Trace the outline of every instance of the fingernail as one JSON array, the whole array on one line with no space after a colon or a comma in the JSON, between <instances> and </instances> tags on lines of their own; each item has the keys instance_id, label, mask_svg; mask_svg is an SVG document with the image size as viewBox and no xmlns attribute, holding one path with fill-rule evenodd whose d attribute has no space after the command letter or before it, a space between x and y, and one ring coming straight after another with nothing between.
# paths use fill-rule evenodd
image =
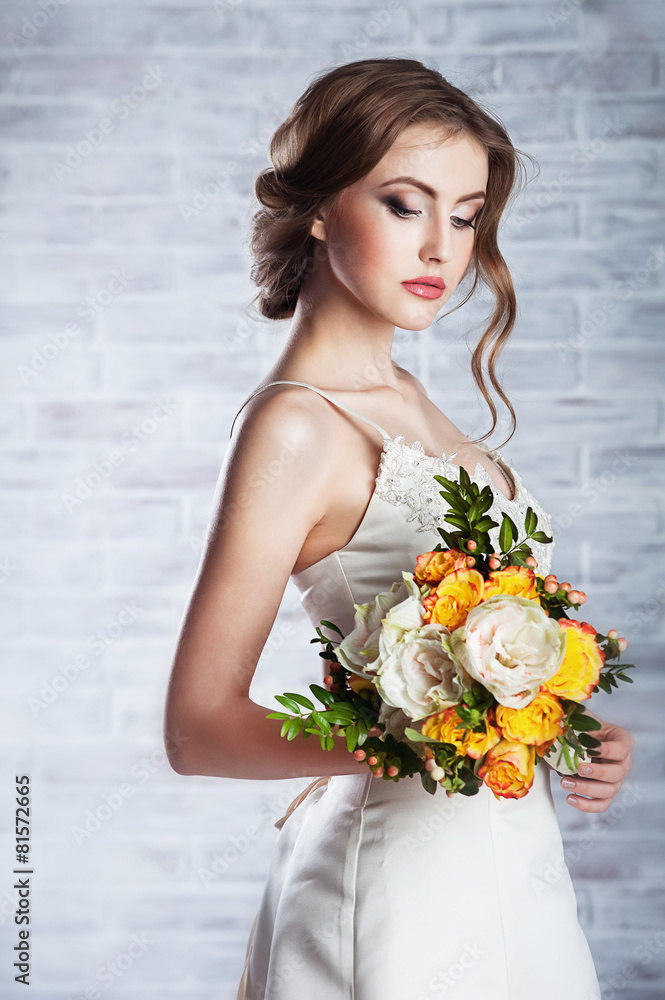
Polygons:
<instances>
[{"instance_id":1,"label":"fingernail","mask_svg":"<svg viewBox=\"0 0 665 1000\"><path fill-rule=\"evenodd\" d=\"M561 782L561 786L564 788L571 788L569 789L575 788L575 783L572 779L564 778Z\"/></svg>"},{"instance_id":2,"label":"fingernail","mask_svg":"<svg viewBox=\"0 0 665 1000\"><path fill-rule=\"evenodd\" d=\"M581 766L580 770L580 774L586 775L590 775L592 773L592 769L591 766L584 764L586 765Z\"/></svg>"},{"instance_id":3,"label":"fingernail","mask_svg":"<svg viewBox=\"0 0 665 1000\"><path fill-rule=\"evenodd\" d=\"M573 805L577 805L578 799L574 796L568 796L567 798L567 802Z\"/></svg>"}]
</instances>

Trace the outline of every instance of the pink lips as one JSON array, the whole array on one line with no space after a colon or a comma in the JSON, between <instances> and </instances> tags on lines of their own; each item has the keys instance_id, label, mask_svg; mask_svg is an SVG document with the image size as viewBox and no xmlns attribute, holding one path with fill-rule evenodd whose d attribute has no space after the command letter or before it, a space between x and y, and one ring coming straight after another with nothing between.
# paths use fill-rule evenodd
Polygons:
<instances>
[{"instance_id":1,"label":"pink lips","mask_svg":"<svg viewBox=\"0 0 665 1000\"><path fill-rule=\"evenodd\" d=\"M412 293L424 298L435 299L440 297L445 289L445 283L441 278L433 276L422 276L417 278L402 282L403 286Z\"/></svg>"}]
</instances>

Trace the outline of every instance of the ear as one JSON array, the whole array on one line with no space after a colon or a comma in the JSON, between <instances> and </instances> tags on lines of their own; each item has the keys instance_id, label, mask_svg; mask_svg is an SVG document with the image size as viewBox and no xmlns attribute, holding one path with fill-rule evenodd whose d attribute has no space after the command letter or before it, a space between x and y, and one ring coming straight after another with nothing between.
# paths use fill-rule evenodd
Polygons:
<instances>
[{"instance_id":1,"label":"ear","mask_svg":"<svg viewBox=\"0 0 665 1000\"><path fill-rule=\"evenodd\" d=\"M310 235L326 243L328 240L326 228L326 223L323 214L318 214L313 221L310 228Z\"/></svg>"}]
</instances>

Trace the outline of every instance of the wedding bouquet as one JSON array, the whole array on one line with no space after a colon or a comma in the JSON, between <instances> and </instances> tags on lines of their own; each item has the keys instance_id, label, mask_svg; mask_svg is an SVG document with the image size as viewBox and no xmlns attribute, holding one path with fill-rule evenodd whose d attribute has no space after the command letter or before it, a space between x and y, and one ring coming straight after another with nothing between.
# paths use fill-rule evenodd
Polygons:
<instances>
[{"instance_id":1,"label":"wedding bouquet","mask_svg":"<svg viewBox=\"0 0 665 1000\"><path fill-rule=\"evenodd\" d=\"M308 686L322 708L303 695L289 692L275 697L288 712L272 712L266 717L282 720L281 735L287 738L318 736L322 747L331 750L340 737L359 762L365 760L376 777L394 781L418 773L426 790L433 794L439 785L449 794L474 795L484 782L497 798L522 798L533 785L534 767L544 757L560 773L575 773L581 761L598 754L599 741L590 733L601 726L580 704L600 688L610 694L633 664L614 663L628 644L613 628L604 636L586 622L568 618L567 609L579 609L587 597L553 575L537 575L537 562L527 541L549 544L553 540L537 528L537 514L527 507L522 541L516 523L504 512L499 534L499 552L493 551L488 532L499 525L487 515L494 499L490 486L480 488L461 467L459 482L435 475L450 509L445 519L456 531L438 530L447 545L418 555L414 569L368 603L355 606L355 626L346 638L335 624L322 619L320 625L337 633L342 641L334 642L317 627L317 639L325 647L319 654L331 664L323 683Z\"/></svg>"}]
</instances>

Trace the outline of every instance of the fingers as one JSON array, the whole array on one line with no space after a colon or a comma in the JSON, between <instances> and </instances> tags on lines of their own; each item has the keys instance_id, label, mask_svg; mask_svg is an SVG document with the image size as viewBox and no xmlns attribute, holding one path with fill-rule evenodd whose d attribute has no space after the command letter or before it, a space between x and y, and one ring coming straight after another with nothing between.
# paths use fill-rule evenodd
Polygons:
<instances>
[{"instance_id":1,"label":"fingers","mask_svg":"<svg viewBox=\"0 0 665 1000\"><path fill-rule=\"evenodd\" d=\"M623 761L630 757L632 749L628 744L623 741L615 740L601 740L601 744L597 749L599 750L598 759L602 758L605 761Z\"/></svg>"},{"instance_id":2,"label":"fingers","mask_svg":"<svg viewBox=\"0 0 665 1000\"><path fill-rule=\"evenodd\" d=\"M609 797L597 799L586 798L576 795L569 795L566 799L567 803L580 811L588 813L603 813L609 808L612 802L612 793Z\"/></svg>"},{"instance_id":3,"label":"fingers","mask_svg":"<svg viewBox=\"0 0 665 1000\"><path fill-rule=\"evenodd\" d=\"M607 809L612 799L619 791L631 766L627 760L622 762L594 763L581 766L590 768L591 774L586 777L576 774L561 779L561 787L572 792L565 801L583 811L590 812L601 812Z\"/></svg>"}]
</instances>

